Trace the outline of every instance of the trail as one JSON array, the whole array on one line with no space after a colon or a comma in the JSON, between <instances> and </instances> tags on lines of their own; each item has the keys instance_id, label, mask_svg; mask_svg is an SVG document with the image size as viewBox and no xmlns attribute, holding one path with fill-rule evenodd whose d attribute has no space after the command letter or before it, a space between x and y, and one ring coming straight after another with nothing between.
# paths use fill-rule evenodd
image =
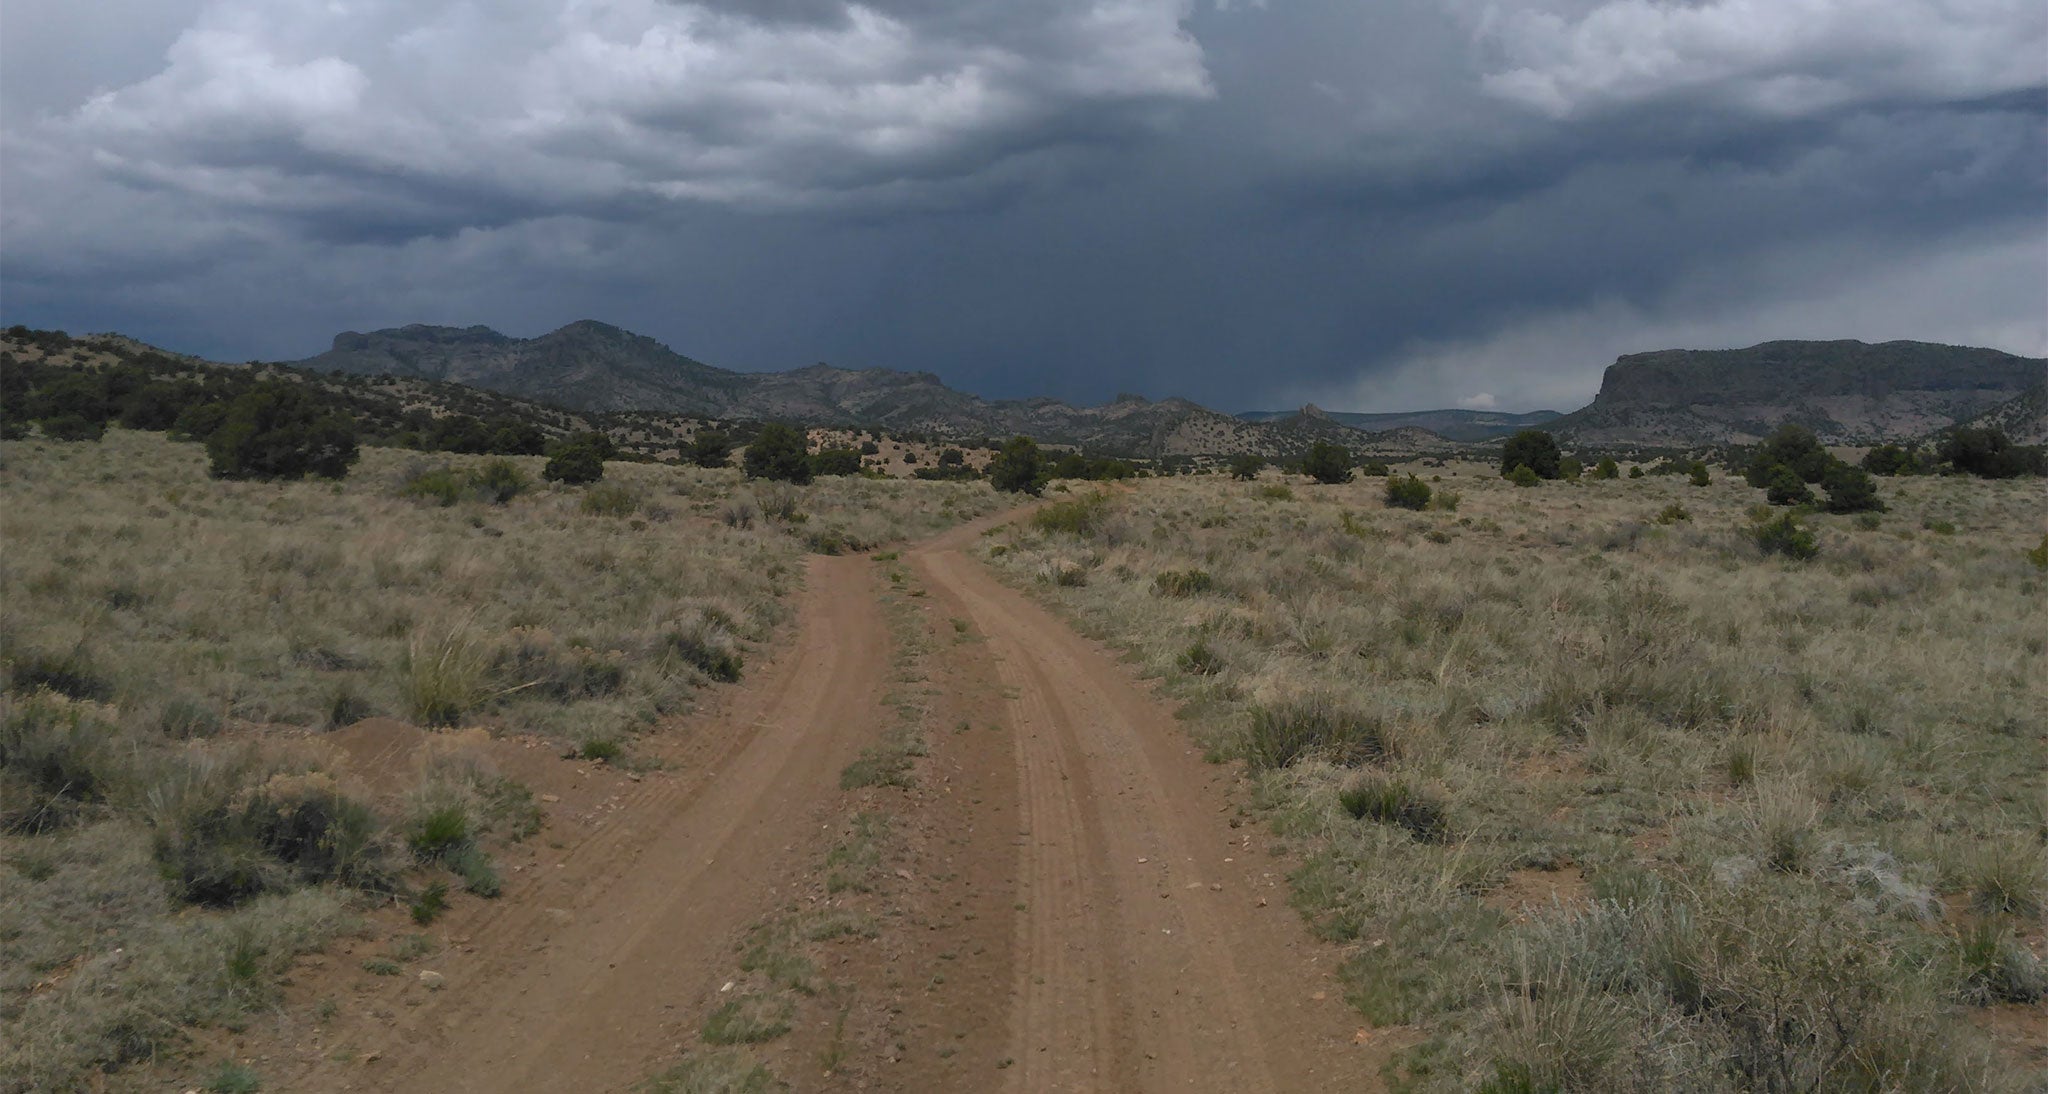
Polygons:
<instances>
[{"instance_id":1,"label":"trail","mask_svg":"<svg viewBox=\"0 0 2048 1094\"><path fill-rule=\"evenodd\" d=\"M879 732L888 643L866 559L814 557L801 599L795 648L752 679L724 718L700 732L708 751L693 772L651 779L593 836L567 849L539 883L508 894L470 934L467 952L440 966L451 986L393 1019L371 1061L300 1076L292 1088L465 1091L613 1090L627 1088L690 1036L702 1019L701 1002L716 978L731 970L735 936L771 906L781 882L810 864L820 820L837 798L839 769Z\"/></svg>"},{"instance_id":2,"label":"trail","mask_svg":"<svg viewBox=\"0 0 2048 1094\"><path fill-rule=\"evenodd\" d=\"M1013 741L1019 841L986 840L978 853L1013 857L1017 900L1006 1023L1014 1066L1002 1071L1004 1089L1021 1091L1298 1091L1377 1088L1379 1056L1354 1044L1357 1027L1333 975L1336 951L1313 942L1286 902L1283 869L1258 846L1262 828L1232 828L1228 770L1205 763L1168 710L1121 665L1032 601L999 583L965 552L981 529L969 525L907 555L942 603L962 613L986 638Z\"/></svg>"},{"instance_id":3,"label":"trail","mask_svg":"<svg viewBox=\"0 0 2048 1094\"><path fill-rule=\"evenodd\" d=\"M921 787L894 800L910 856L888 877L897 909L870 959L835 969L884 1032L867 1040L869 1055L831 1073L816 1065L817 1030L803 1028L761 1051L795 1089L1280 1092L1378 1089L1382 1053L1360 1041L1335 973L1339 953L1312 940L1286 900L1286 864L1266 852L1262 825L1234 826L1233 771L1205 763L1167 707L1110 654L992 576L967 550L998 516L969 524L903 553L932 643L935 717L973 732L932 732ZM500 900L476 905L436 969L447 977L442 991L409 990L300 1050L280 1089L438 1091L624 1090L692 1048L746 930L815 880L833 821L851 805L837 784L842 766L883 735L892 660L876 564L855 557L811 559L792 647L738 686L725 710L690 730L672 768L633 784L601 822L563 830Z\"/></svg>"}]
</instances>

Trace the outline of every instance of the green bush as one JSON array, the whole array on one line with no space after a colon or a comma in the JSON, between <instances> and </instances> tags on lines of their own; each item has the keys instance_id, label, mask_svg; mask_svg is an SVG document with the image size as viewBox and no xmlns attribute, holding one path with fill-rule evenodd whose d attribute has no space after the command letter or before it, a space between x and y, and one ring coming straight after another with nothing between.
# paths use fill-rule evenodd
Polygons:
<instances>
[{"instance_id":1,"label":"green bush","mask_svg":"<svg viewBox=\"0 0 2048 1094\"><path fill-rule=\"evenodd\" d=\"M1826 493L1825 510L1834 513L1881 512L1886 508L1869 473L1858 467L1839 463L1828 469L1823 481L1823 488Z\"/></svg>"},{"instance_id":2,"label":"green bush","mask_svg":"<svg viewBox=\"0 0 2048 1094\"><path fill-rule=\"evenodd\" d=\"M1711 485L1712 479L1708 467L1704 462L1694 461L1691 466L1689 473L1689 480L1692 486L1701 487Z\"/></svg>"},{"instance_id":3,"label":"green bush","mask_svg":"<svg viewBox=\"0 0 2048 1094\"><path fill-rule=\"evenodd\" d=\"M1019 435L1008 440L987 467L992 487L1001 492L1035 495L1040 493L1048 476L1038 446L1030 437Z\"/></svg>"},{"instance_id":4,"label":"green bush","mask_svg":"<svg viewBox=\"0 0 2048 1094\"><path fill-rule=\"evenodd\" d=\"M1750 457L1745 470L1745 477L1753 488L1770 488L1780 468L1788 469L1803 483L1820 483L1831 466L1838 462L1819 442L1810 430L1794 424L1786 424L1775 431Z\"/></svg>"},{"instance_id":5,"label":"green bush","mask_svg":"<svg viewBox=\"0 0 2048 1094\"><path fill-rule=\"evenodd\" d=\"M1233 478L1242 481L1255 480L1267 463L1263 456L1248 453L1238 455L1231 460L1230 471Z\"/></svg>"},{"instance_id":6,"label":"green bush","mask_svg":"<svg viewBox=\"0 0 2048 1094\"><path fill-rule=\"evenodd\" d=\"M1619 478L1620 473L1618 464L1612 457L1602 457L1596 466L1593 477L1597 480L1611 480Z\"/></svg>"},{"instance_id":7,"label":"green bush","mask_svg":"<svg viewBox=\"0 0 2048 1094\"><path fill-rule=\"evenodd\" d=\"M1681 505L1674 503L1665 507L1656 518L1658 524L1668 525L1693 519L1690 512Z\"/></svg>"},{"instance_id":8,"label":"green bush","mask_svg":"<svg viewBox=\"0 0 2048 1094\"><path fill-rule=\"evenodd\" d=\"M1429 505L1433 489L1411 473L1404 477L1388 476L1384 489L1384 502L1387 507L1421 511Z\"/></svg>"},{"instance_id":9,"label":"green bush","mask_svg":"<svg viewBox=\"0 0 2048 1094\"><path fill-rule=\"evenodd\" d=\"M550 455L541 474L546 481L575 485L594 483L603 478L605 458L601 450L593 445L579 443L560 446Z\"/></svg>"},{"instance_id":10,"label":"green bush","mask_svg":"<svg viewBox=\"0 0 2048 1094\"><path fill-rule=\"evenodd\" d=\"M809 456L813 476L841 476L858 474L862 468L861 456L856 450L848 448L828 448Z\"/></svg>"},{"instance_id":11,"label":"green bush","mask_svg":"<svg viewBox=\"0 0 2048 1094\"><path fill-rule=\"evenodd\" d=\"M690 461L698 467L709 468L721 468L729 465L732 446L731 436L721 430L707 428L698 430L691 441L687 454Z\"/></svg>"},{"instance_id":12,"label":"green bush","mask_svg":"<svg viewBox=\"0 0 2048 1094\"><path fill-rule=\"evenodd\" d=\"M2048 535L2044 535L2040 544L2036 547L2025 551L2024 555L2032 565L2038 569L2048 570Z\"/></svg>"},{"instance_id":13,"label":"green bush","mask_svg":"<svg viewBox=\"0 0 2048 1094\"><path fill-rule=\"evenodd\" d=\"M106 425L102 422L90 420L75 414L65 414L39 419L37 423L43 436L49 440L61 442L75 442L98 441L104 436Z\"/></svg>"},{"instance_id":14,"label":"green bush","mask_svg":"<svg viewBox=\"0 0 2048 1094\"><path fill-rule=\"evenodd\" d=\"M1779 506L1806 506L1814 503L1814 496L1803 480L1789 467L1780 465L1772 469L1765 484L1766 498L1769 504Z\"/></svg>"},{"instance_id":15,"label":"green bush","mask_svg":"<svg viewBox=\"0 0 2048 1094\"><path fill-rule=\"evenodd\" d=\"M1892 476L1922 474L1927 468L1927 462L1918 451L1895 444L1885 444L1872 449L1862 458L1861 467L1873 475Z\"/></svg>"},{"instance_id":16,"label":"green bush","mask_svg":"<svg viewBox=\"0 0 2048 1094\"><path fill-rule=\"evenodd\" d=\"M1506 474L1507 480L1517 487L1535 487L1540 485L1541 479L1537 471L1526 465L1517 465L1512 471Z\"/></svg>"},{"instance_id":17,"label":"green bush","mask_svg":"<svg viewBox=\"0 0 2048 1094\"><path fill-rule=\"evenodd\" d=\"M1535 429L1524 429L1514 434L1504 445L1501 466L1501 476L1513 479L1517 468L1528 468L1533 476L1545 479L1558 479L1561 474L1562 454L1554 436L1546 431Z\"/></svg>"},{"instance_id":18,"label":"green bush","mask_svg":"<svg viewBox=\"0 0 2048 1094\"><path fill-rule=\"evenodd\" d=\"M300 386L262 383L229 403L219 424L205 440L212 476L227 479L289 480L313 476L338 479L346 475L359 456L354 422L347 415L321 406Z\"/></svg>"},{"instance_id":19,"label":"green bush","mask_svg":"<svg viewBox=\"0 0 2048 1094\"><path fill-rule=\"evenodd\" d=\"M1353 474L1352 455L1346 447L1331 442L1315 441L1302 461L1302 469L1305 474L1322 484L1337 484L1351 481Z\"/></svg>"},{"instance_id":20,"label":"green bush","mask_svg":"<svg viewBox=\"0 0 2048 1094\"><path fill-rule=\"evenodd\" d=\"M1816 556L1818 550L1813 533L1799 524L1794 513L1787 512L1757 524L1750 530L1751 539L1765 555L1778 554L1796 560L1805 560Z\"/></svg>"},{"instance_id":21,"label":"green bush","mask_svg":"<svg viewBox=\"0 0 2048 1094\"><path fill-rule=\"evenodd\" d=\"M2048 458L2040 446L2014 446L2004 432L1995 428L1958 427L1942 438L1937 454L1958 471L1984 478L2001 479L2048 472Z\"/></svg>"},{"instance_id":22,"label":"green bush","mask_svg":"<svg viewBox=\"0 0 2048 1094\"><path fill-rule=\"evenodd\" d=\"M811 481L812 469L804 433L794 427L779 423L767 423L747 446L743 461L744 470L748 478L805 484Z\"/></svg>"}]
</instances>

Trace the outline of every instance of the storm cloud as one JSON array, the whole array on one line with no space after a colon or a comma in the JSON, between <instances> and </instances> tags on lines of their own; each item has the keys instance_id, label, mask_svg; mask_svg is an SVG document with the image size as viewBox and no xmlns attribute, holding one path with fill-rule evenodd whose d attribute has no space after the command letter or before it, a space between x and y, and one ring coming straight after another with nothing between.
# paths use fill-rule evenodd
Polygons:
<instances>
[{"instance_id":1,"label":"storm cloud","mask_svg":"<svg viewBox=\"0 0 2048 1094\"><path fill-rule=\"evenodd\" d=\"M1227 409L1308 402L1362 411L1452 405L1569 409L1589 397L1602 367L1621 351L1796 337L1913 337L2048 352L2048 11L2035 0L1789 0L1305 3L1048 0L994 6L955 0L537 3L244 0L112 4L89 13L39 0L0 7L0 305L8 322L123 333L227 359L305 357L337 331L417 322L480 323L531 335L583 316L617 323L729 368L788 368L813 362L924 369L985 395L1184 394Z\"/></svg>"}]
</instances>

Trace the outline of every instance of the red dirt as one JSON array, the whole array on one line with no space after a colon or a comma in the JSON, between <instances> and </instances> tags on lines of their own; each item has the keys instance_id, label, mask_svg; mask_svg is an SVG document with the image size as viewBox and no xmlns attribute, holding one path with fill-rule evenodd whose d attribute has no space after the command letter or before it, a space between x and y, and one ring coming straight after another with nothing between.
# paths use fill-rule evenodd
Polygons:
<instances>
[{"instance_id":1,"label":"red dirt","mask_svg":"<svg viewBox=\"0 0 2048 1094\"><path fill-rule=\"evenodd\" d=\"M881 804L898 817L902 847L873 900L886 907L880 939L831 945L822 965L861 1002L844 1030L848 1057L824 1072L819 1048L840 1038L807 1002L793 1034L759 1051L796 1089L1305 1091L1375 1089L1389 1041L1364 1035L1335 976L1340 953L1313 940L1286 901L1286 863L1269 856L1254 828L1233 828L1233 770L1207 764L1166 707L1114 657L995 579L964 553L986 520L905 553L901 562L923 587L932 708L914 790L841 792L840 768L883 735L893 662L874 564L863 558L812 559L793 648L731 692L723 710L684 722L664 770L637 778L597 766L521 757L517 743L490 742L494 760L548 792L549 829L509 853L503 898L464 901L433 929L448 947L422 964L446 978L439 991L406 977L370 977L344 948L299 968L283 1016L236 1045L278 1090L624 1090L697 1046L699 1023L723 999L746 928L790 907L826 903L819 867L851 810ZM356 726L335 740L364 778L396 776L427 746L402 726ZM304 1016L320 998L349 998L324 1024Z\"/></svg>"}]
</instances>

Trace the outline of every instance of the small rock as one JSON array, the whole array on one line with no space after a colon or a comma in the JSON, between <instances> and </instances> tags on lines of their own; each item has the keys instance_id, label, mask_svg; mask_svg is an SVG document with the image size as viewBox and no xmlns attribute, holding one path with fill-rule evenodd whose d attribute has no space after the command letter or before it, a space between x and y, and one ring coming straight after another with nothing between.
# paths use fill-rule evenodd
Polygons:
<instances>
[{"instance_id":1,"label":"small rock","mask_svg":"<svg viewBox=\"0 0 2048 1094\"><path fill-rule=\"evenodd\" d=\"M424 970L418 974L418 981L429 990L439 991L445 983L445 977L436 971Z\"/></svg>"},{"instance_id":2,"label":"small rock","mask_svg":"<svg viewBox=\"0 0 2048 1094\"><path fill-rule=\"evenodd\" d=\"M540 800L545 803L557 803L561 800L558 795L549 793L540 794Z\"/></svg>"}]
</instances>

